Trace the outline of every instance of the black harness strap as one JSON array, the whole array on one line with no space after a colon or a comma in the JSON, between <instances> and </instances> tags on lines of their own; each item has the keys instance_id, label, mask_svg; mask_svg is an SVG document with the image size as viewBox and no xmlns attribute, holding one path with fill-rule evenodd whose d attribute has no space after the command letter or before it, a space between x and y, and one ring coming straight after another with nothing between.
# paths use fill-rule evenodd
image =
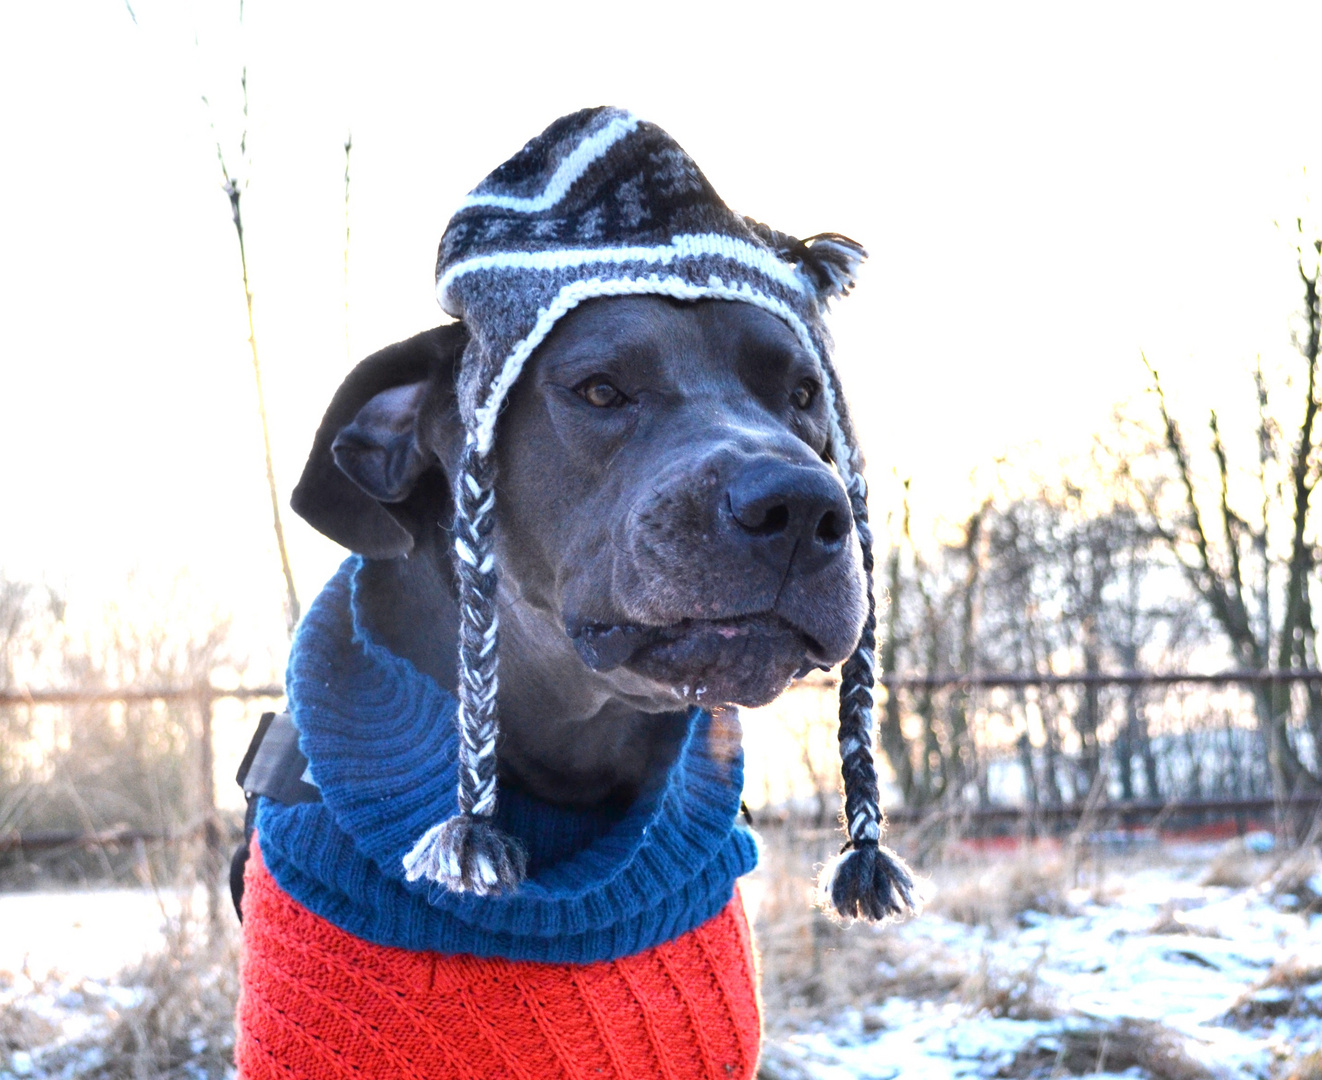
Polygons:
<instances>
[{"instance_id":1,"label":"black harness strap","mask_svg":"<svg viewBox=\"0 0 1322 1080\"><path fill-rule=\"evenodd\" d=\"M255 824L259 795L287 805L322 801L320 791L309 779L307 760L298 747L298 733L289 712L273 713L263 713L253 738L241 762L236 778L246 797L244 840L232 857L230 871L230 888L236 912L242 922L243 877Z\"/></svg>"},{"instance_id":2,"label":"black harness strap","mask_svg":"<svg viewBox=\"0 0 1322 1080\"><path fill-rule=\"evenodd\" d=\"M264 795L286 805L322 801L319 789L307 780L308 761L298 748L299 733L288 712L263 714L257 730L235 777L249 799L256 795Z\"/></svg>"}]
</instances>

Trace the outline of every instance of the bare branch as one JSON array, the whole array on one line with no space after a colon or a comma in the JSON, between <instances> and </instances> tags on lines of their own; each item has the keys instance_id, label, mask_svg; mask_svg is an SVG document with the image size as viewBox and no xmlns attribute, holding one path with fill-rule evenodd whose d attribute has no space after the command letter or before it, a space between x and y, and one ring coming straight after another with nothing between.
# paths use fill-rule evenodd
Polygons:
<instances>
[{"instance_id":1,"label":"bare branch","mask_svg":"<svg viewBox=\"0 0 1322 1080\"><path fill-rule=\"evenodd\" d=\"M1208 604L1213 614L1226 631L1243 662L1257 667L1262 665L1261 651L1251 633L1235 615L1225 583L1212 562L1210 545L1197 502L1192 469L1188 453L1177 425L1170 412L1158 374L1143 354L1143 362L1150 374L1164 428L1166 447L1174 459L1185 497L1186 518L1198 555L1198 564L1192 565L1180 555L1178 545L1172 548L1192 585Z\"/></svg>"},{"instance_id":2,"label":"bare branch","mask_svg":"<svg viewBox=\"0 0 1322 1080\"><path fill-rule=\"evenodd\" d=\"M1259 528L1252 533L1260 565L1259 617L1261 628L1261 639L1266 645L1270 641L1272 625L1271 614L1271 564L1269 542L1269 524L1272 496L1267 468L1277 460L1276 428L1269 414L1269 395L1259 354L1255 363L1254 378L1258 415L1257 431L1259 455L1259 469L1258 476L1262 501Z\"/></svg>"},{"instance_id":3,"label":"bare branch","mask_svg":"<svg viewBox=\"0 0 1322 1080\"><path fill-rule=\"evenodd\" d=\"M1299 274L1305 288L1305 313L1308 329L1300 345L1307 367L1307 394L1304 412L1293 454L1290 472L1293 498L1293 527L1286 593L1286 604L1279 635L1278 662L1286 665L1293 652L1295 633L1300 627L1308 576L1313 567L1311 546L1305 540L1310 499L1316 480L1311 474L1316 446L1314 430L1318 407L1317 386L1319 341L1322 336L1322 308L1319 304L1318 271L1311 275L1306 271L1301 246L1297 265Z\"/></svg>"},{"instance_id":4,"label":"bare branch","mask_svg":"<svg viewBox=\"0 0 1322 1080\"><path fill-rule=\"evenodd\" d=\"M1230 565L1230 584L1233 591L1229 597L1236 620L1251 634L1250 624L1244 600L1244 590L1240 551L1240 536L1242 521L1233 511L1229 503L1228 459L1220 431L1216 412L1212 410L1209 425L1212 437L1212 449L1217 462L1219 483L1219 503Z\"/></svg>"},{"instance_id":5,"label":"bare branch","mask_svg":"<svg viewBox=\"0 0 1322 1080\"><path fill-rule=\"evenodd\" d=\"M277 549L286 590L285 605L286 630L291 638L301 615L301 611L284 536L279 495L274 472L273 459L261 366L255 332L252 294L246 258L246 247L241 204L244 185L227 167L223 145L216 133L208 99L203 95L202 100L207 107L211 131L216 140L216 151L223 178L223 189L229 201L238 244L249 332L248 340L254 377L258 412L262 436L266 477ZM243 129L240 141L240 153L246 160L247 126L249 111L246 64L241 74ZM242 4L240 4L240 21L242 17Z\"/></svg>"},{"instance_id":6,"label":"bare branch","mask_svg":"<svg viewBox=\"0 0 1322 1080\"><path fill-rule=\"evenodd\" d=\"M350 236L350 207L349 203L350 185L350 156L352 145L352 136L351 132L346 135L344 146L345 161L344 180L344 244L343 263L344 335L346 355L346 362L351 364L353 359L350 347L349 322L349 258Z\"/></svg>"}]
</instances>

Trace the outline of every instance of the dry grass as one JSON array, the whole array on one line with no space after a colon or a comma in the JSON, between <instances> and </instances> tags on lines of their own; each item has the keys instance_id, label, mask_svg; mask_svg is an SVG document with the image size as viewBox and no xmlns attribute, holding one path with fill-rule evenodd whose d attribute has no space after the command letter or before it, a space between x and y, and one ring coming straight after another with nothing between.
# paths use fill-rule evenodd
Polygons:
<instances>
[{"instance_id":1,"label":"dry grass","mask_svg":"<svg viewBox=\"0 0 1322 1080\"><path fill-rule=\"evenodd\" d=\"M37 1012L27 1003L19 999L0 1003L0 1061L10 1061L15 1052L31 1053L51 1042L58 1034L58 1028L48 1019Z\"/></svg>"},{"instance_id":2,"label":"dry grass","mask_svg":"<svg viewBox=\"0 0 1322 1080\"><path fill-rule=\"evenodd\" d=\"M1322 909L1322 863L1315 848L1309 845L1290 853L1266 880L1266 885L1277 904L1289 910L1307 915Z\"/></svg>"},{"instance_id":3,"label":"dry grass","mask_svg":"<svg viewBox=\"0 0 1322 1080\"><path fill-rule=\"evenodd\" d=\"M799 1027L804 1020L834 1016L848 1006L862 1009L897 995L915 998L943 998L957 991L967 974L957 958L931 946L922 947L887 931L862 924L844 925L814 907L815 869L832 853L836 838L768 830L765 836L758 879L766 888L758 909L755 935L761 959L762 993L769 1030Z\"/></svg>"},{"instance_id":4,"label":"dry grass","mask_svg":"<svg viewBox=\"0 0 1322 1080\"><path fill-rule=\"evenodd\" d=\"M146 991L143 1003L120 1014L103 1046L108 1059L101 1069L89 1075L111 1080L135 1080L142 1076L167 1077L221 1076L234 1059L234 1006L238 996L238 950L228 941L216 946L198 945L196 940L181 938L166 952L146 962L130 981Z\"/></svg>"},{"instance_id":5,"label":"dry grass","mask_svg":"<svg viewBox=\"0 0 1322 1080\"><path fill-rule=\"evenodd\" d=\"M1274 858L1265 858L1248 851L1241 840L1231 840L1220 850L1200 880L1201 885L1241 889L1264 887L1280 907L1303 914L1322 910L1322 892L1318 889L1322 878L1322 860L1315 845L1309 842Z\"/></svg>"},{"instance_id":6,"label":"dry grass","mask_svg":"<svg viewBox=\"0 0 1322 1080\"><path fill-rule=\"evenodd\" d=\"M206 927L187 917L174 922L167 930L167 948L124 976L123 983L144 989L143 1003L119 1013L102 1045L106 1056L104 1066L87 1075L108 1080L139 1080L148 1077L171 1080L176 1077L222 1076L232 1061L234 1039L233 1020L238 988L238 942L229 919L221 924L230 931L214 943L207 940Z\"/></svg>"},{"instance_id":7,"label":"dry grass","mask_svg":"<svg viewBox=\"0 0 1322 1080\"><path fill-rule=\"evenodd\" d=\"M232 918L222 918L218 939L209 942L206 922L187 911L166 921L164 948L113 979L118 986L138 991L138 1003L119 1009L101 992L85 985L74 987L85 998L84 1014L96 1021L74 1040L61 1041L55 1024L32 1025L22 998L10 1003L0 1014L0 1047L32 1053L31 1077L75 1076L87 1080L190 1080L225 1077L231 1073L234 1039L233 1020L238 987L238 934Z\"/></svg>"},{"instance_id":8,"label":"dry grass","mask_svg":"<svg viewBox=\"0 0 1322 1080\"><path fill-rule=\"evenodd\" d=\"M1279 1019L1322 1016L1322 966L1305 964L1298 957L1277 962L1258 984L1242 996L1223 1018L1226 1023L1242 1029L1270 1026Z\"/></svg>"},{"instance_id":9,"label":"dry grass","mask_svg":"<svg viewBox=\"0 0 1322 1080\"><path fill-rule=\"evenodd\" d=\"M914 998L943 998L958 990L967 976L957 959L943 952L920 948L897 936L861 924L845 927L812 907L807 882L776 882L761 905L756 932L762 970L762 994L769 1028L797 1027L806 1019L831 1016L848 1006L863 1008L898 995Z\"/></svg>"},{"instance_id":10,"label":"dry grass","mask_svg":"<svg viewBox=\"0 0 1322 1080\"><path fill-rule=\"evenodd\" d=\"M987 954L983 954L978 969L964 980L960 987L960 997L974 1011L1001 1019L1045 1021L1059 1018L1063 1012L1053 992L1040 980L1040 971L1047 957L1043 951L1032 965L1022 970L1000 968L992 964Z\"/></svg>"},{"instance_id":11,"label":"dry grass","mask_svg":"<svg viewBox=\"0 0 1322 1080\"><path fill-rule=\"evenodd\" d=\"M1045 955L1024 970L997 967L986 952L972 971L967 960L926 939L911 939L887 929L858 924L843 925L812 907L814 865L826 856L804 838L773 832L763 847L761 878L767 887L758 911L756 937L762 961L762 990L768 1031L797 1030L807 1021L836 1019L843 1008L858 1009L866 1031L874 1007L895 996L915 1000L961 1001L970 1011L1011 1019L1042 1020L1060 1017L1061 1009L1039 975ZM957 884L937 892L928 909L973 925L1002 925L1029 910L1058 911L1065 907L1066 885L1061 861L1023 859L963 877L956 869Z\"/></svg>"},{"instance_id":12,"label":"dry grass","mask_svg":"<svg viewBox=\"0 0 1322 1080\"><path fill-rule=\"evenodd\" d=\"M763 1045L757 1073L757 1080L814 1080L814 1076L792 1052L773 1042L767 1041Z\"/></svg>"},{"instance_id":13,"label":"dry grass","mask_svg":"<svg viewBox=\"0 0 1322 1080\"><path fill-rule=\"evenodd\" d=\"M1278 1074L1282 1080L1322 1080L1322 1051L1314 1051L1301 1057L1288 1062Z\"/></svg>"},{"instance_id":14,"label":"dry grass","mask_svg":"<svg viewBox=\"0 0 1322 1080\"><path fill-rule=\"evenodd\" d=\"M1209 938L1220 938L1224 936L1212 928L1190 924L1185 918L1181 908L1176 901L1169 901L1162 905L1157 917L1146 933L1158 935L1185 935Z\"/></svg>"},{"instance_id":15,"label":"dry grass","mask_svg":"<svg viewBox=\"0 0 1322 1080\"><path fill-rule=\"evenodd\" d=\"M1000 929L1020 921L1026 913L1063 914L1070 910L1069 894L1076 878L1068 860L1057 854L1043 854L1026 851L1014 858L998 861L990 865L970 865L966 876L959 875L957 868L951 867L953 880L943 885L927 908L931 912L968 925Z\"/></svg>"},{"instance_id":16,"label":"dry grass","mask_svg":"<svg viewBox=\"0 0 1322 1080\"><path fill-rule=\"evenodd\" d=\"M1055 1034L1030 1040L996 1076L1013 1080L1035 1080L1065 1076L1085 1076L1102 1072L1118 1073L1137 1068L1146 1080L1211 1080L1214 1074L1189 1054L1180 1035L1158 1022L1123 1019L1113 1023L1072 1027Z\"/></svg>"},{"instance_id":17,"label":"dry grass","mask_svg":"<svg viewBox=\"0 0 1322 1080\"><path fill-rule=\"evenodd\" d=\"M1218 852L1198 882L1204 886L1237 889L1248 888L1258 883L1265 876L1266 868L1260 858L1253 855L1238 838L1227 842Z\"/></svg>"}]
</instances>

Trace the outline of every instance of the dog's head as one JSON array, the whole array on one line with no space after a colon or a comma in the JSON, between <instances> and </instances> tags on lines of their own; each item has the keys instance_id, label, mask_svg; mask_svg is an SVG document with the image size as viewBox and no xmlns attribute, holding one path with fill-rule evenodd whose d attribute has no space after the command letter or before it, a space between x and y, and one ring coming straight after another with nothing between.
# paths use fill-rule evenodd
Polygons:
<instances>
[{"instance_id":1,"label":"dog's head","mask_svg":"<svg viewBox=\"0 0 1322 1080\"><path fill-rule=\"evenodd\" d=\"M679 701L764 705L807 667L839 663L855 648L867 604L859 545L846 492L828 457L828 411L818 368L783 321L751 304L714 300L688 303L644 296L592 300L566 315L536 351L499 420L496 543L503 633L544 654L546 670L581 679L646 711L672 710ZM467 337L460 323L417 335L364 361L346 380L327 413L294 500L294 508L329 537L370 558L449 557L452 493L464 442L453 377Z\"/></svg>"}]
</instances>

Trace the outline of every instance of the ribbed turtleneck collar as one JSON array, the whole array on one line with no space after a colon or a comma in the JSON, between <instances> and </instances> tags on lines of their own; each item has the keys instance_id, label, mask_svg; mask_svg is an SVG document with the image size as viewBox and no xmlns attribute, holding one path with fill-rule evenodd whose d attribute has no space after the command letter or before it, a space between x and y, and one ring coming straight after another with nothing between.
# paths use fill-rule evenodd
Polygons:
<instances>
[{"instance_id":1,"label":"ribbed turtleneck collar","mask_svg":"<svg viewBox=\"0 0 1322 1080\"><path fill-rule=\"evenodd\" d=\"M323 802L286 807L264 800L257 819L264 858L276 881L300 903L345 930L380 944L514 959L584 963L632 954L677 936L712 917L730 900L735 879L753 868L757 859L753 836L737 822L742 780L738 722L691 709L686 737L673 764L627 811L566 809L508 790L500 794L499 824L524 842L530 853L530 876L515 894L485 898L443 891L425 882L405 883L402 858L418 835L456 806L456 699L409 663L376 642L357 614L355 599L361 559L345 561L309 610L295 638L287 675L289 705Z\"/></svg>"}]
</instances>

